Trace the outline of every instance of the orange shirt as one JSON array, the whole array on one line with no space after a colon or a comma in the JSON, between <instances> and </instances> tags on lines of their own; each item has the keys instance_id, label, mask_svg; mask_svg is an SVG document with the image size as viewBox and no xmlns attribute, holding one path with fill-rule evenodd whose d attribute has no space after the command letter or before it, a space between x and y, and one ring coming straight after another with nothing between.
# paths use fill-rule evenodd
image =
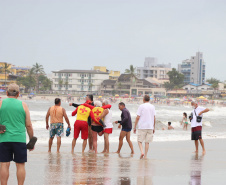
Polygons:
<instances>
[{"instance_id":1,"label":"orange shirt","mask_svg":"<svg viewBox=\"0 0 226 185\"><path fill-rule=\"evenodd\" d=\"M63 123L63 108L60 106L52 106L50 109L50 121L51 125L53 123Z\"/></svg>"}]
</instances>

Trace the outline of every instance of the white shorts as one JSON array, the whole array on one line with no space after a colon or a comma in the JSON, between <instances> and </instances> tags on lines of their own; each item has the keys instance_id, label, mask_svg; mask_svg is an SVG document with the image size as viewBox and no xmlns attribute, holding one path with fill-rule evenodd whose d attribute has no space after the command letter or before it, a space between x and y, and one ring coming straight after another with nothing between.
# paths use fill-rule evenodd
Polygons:
<instances>
[{"instance_id":1,"label":"white shorts","mask_svg":"<svg viewBox=\"0 0 226 185\"><path fill-rule=\"evenodd\" d=\"M145 141L145 143L149 143L153 141L153 130L151 129L138 129L138 142L142 142Z\"/></svg>"}]
</instances>

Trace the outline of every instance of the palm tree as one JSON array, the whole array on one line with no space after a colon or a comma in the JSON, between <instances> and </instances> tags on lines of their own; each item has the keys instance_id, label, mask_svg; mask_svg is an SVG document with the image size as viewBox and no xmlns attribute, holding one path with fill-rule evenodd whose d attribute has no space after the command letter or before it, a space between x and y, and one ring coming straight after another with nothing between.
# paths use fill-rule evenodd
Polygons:
<instances>
[{"instance_id":1,"label":"palm tree","mask_svg":"<svg viewBox=\"0 0 226 185\"><path fill-rule=\"evenodd\" d=\"M133 78L136 83L136 80L137 76L136 78L137 74L136 73L136 68L132 65L130 65L130 68L125 70L125 73L128 74L129 74L131 82L131 86L133 82Z\"/></svg>"},{"instance_id":2,"label":"palm tree","mask_svg":"<svg viewBox=\"0 0 226 185\"><path fill-rule=\"evenodd\" d=\"M120 81L117 85L120 90L119 96L120 94L121 96L121 92L122 84Z\"/></svg>"},{"instance_id":3,"label":"palm tree","mask_svg":"<svg viewBox=\"0 0 226 185\"><path fill-rule=\"evenodd\" d=\"M34 74L35 72L36 85L36 89L38 93L39 91L39 80L38 79L41 74L45 74L43 66L41 64L35 63L37 64L33 65L32 69L33 69Z\"/></svg>"},{"instance_id":4,"label":"palm tree","mask_svg":"<svg viewBox=\"0 0 226 185\"><path fill-rule=\"evenodd\" d=\"M91 83L89 83L89 91L92 92L92 87L95 86Z\"/></svg>"},{"instance_id":5,"label":"palm tree","mask_svg":"<svg viewBox=\"0 0 226 185\"><path fill-rule=\"evenodd\" d=\"M69 82L67 81L66 80L64 84L66 87L66 91L68 88Z\"/></svg>"},{"instance_id":6,"label":"palm tree","mask_svg":"<svg viewBox=\"0 0 226 185\"><path fill-rule=\"evenodd\" d=\"M3 67L1 69L1 73L2 71L5 75L5 89L6 87L6 74L10 72L9 68L10 66L10 64L4 63Z\"/></svg>"}]
</instances>

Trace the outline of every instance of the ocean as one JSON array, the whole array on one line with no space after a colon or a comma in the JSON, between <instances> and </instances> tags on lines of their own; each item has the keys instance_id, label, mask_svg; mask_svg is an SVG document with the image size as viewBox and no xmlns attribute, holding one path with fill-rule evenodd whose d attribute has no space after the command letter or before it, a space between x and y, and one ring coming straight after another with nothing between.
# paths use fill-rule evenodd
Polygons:
<instances>
[{"instance_id":1,"label":"ocean","mask_svg":"<svg viewBox=\"0 0 226 185\"><path fill-rule=\"evenodd\" d=\"M180 105L176 106L160 105L155 105L156 109L156 132L154 136L154 142L179 141L191 140L190 123L189 123L187 132L183 128L180 123L182 119L183 112L185 112L189 115L193 109L189 106L184 106ZM226 128L225 117L226 107L212 107L208 107L210 110L210 112L204 114L203 123L203 139L215 139L226 138ZM31 118L34 130L35 136L38 137L38 143L42 144L47 143L49 137L49 133L46 129L45 117L49 107L51 107L54 103L47 101L25 100L29 107L31 115ZM63 102L62 106L66 111L70 121L72 128L72 134L68 137L64 136L62 139L62 143L71 143L73 136L73 128L76 117L71 117L71 112L76 109L74 107L70 107L68 103ZM133 123L134 124L136 116L136 112L138 108L139 104L126 104L127 109L130 111ZM118 142L118 138L121 130L117 128L118 125L114 124L113 132L110 136L110 142ZM120 120L121 111L118 108L118 104L113 104L112 107L113 117L112 121ZM168 121L170 121L175 129L173 130L162 130L162 128L167 128ZM132 133L131 136L131 141L134 142L137 140L137 136ZM102 142L104 141L103 137L98 137L98 142ZM77 142L83 142L79 138ZM65 132L67 125L65 121Z\"/></svg>"}]
</instances>

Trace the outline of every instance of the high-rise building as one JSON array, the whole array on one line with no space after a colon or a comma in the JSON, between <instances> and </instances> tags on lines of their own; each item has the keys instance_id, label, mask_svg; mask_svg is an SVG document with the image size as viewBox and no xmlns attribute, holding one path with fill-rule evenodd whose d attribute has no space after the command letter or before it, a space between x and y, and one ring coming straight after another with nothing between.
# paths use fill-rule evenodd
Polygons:
<instances>
[{"instance_id":1,"label":"high-rise building","mask_svg":"<svg viewBox=\"0 0 226 185\"><path fill-rule=\"evenodd\" d=\"M185 77L184 82L187 84L192 83L201 85L204 84L205 80L205 70L206 66L204 61L203 58L203 54L202 52L198 52L197 51L196 56L193 56L189 59L185 59L187 60L182 61L182 64L179 64L178 67L178 71L183 74L184 74Z\"/></svg>"},{"instance_id":2,"label":"high-rise building","mask_svg":"<svg viewBox=\"0 0 226 185\"><path fill-rule=\"evenodd\" d=\"M157 58L151 57L147 57L145 58L144 67L137 67L137 72L138 76L140 79L144 79L150 77L158 79L168 79L168 77L167 73L172 70L170 62L169 64L158 64L158 62Z\"/></svg>"}]
</instances>

